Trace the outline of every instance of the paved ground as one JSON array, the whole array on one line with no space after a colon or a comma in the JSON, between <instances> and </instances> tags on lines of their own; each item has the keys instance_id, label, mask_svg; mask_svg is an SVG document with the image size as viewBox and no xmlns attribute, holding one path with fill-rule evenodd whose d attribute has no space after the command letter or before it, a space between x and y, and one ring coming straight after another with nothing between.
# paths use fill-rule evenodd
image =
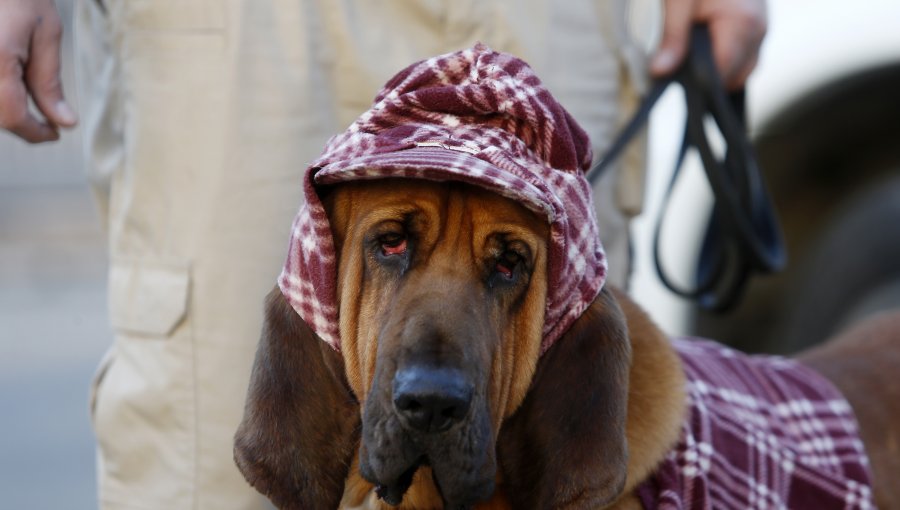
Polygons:
<instances>
[{"instance_id":1,"label":"paved ground","mask_svg":"<svg viewBox=\"0 0 900 510\"><path fill-rule=\"evenodd\" d=\"M0 507L45 509L58 508L77 510L96 508L94 473L94 441L88 417L88 388L93 370L111 338L107 325L105 297L105 247L89 192L83 184L58 186L24 187L0 186L0 411Z\"/></svg>"}]
</instances>

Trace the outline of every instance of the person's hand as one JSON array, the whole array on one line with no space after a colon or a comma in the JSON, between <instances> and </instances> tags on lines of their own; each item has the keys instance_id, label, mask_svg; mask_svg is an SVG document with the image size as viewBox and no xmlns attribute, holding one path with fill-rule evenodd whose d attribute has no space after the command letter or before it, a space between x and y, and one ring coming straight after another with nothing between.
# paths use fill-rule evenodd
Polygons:
<instances>
[{"instance_id":1,"label":"person's hand","mask_svg":"<svg viewBox=\"0 0 900 510\"><path fill-rule=\"evenodd\" d=\"M727 88L733 90L742 87L756 65L761 44L767 29L766 0L665 0L665 11L662 40L659 47L650 64L650 72L655 77L664 76L674 71L685 57L688 47L692 25L705 22L709 27L717 67Z\"/></svg>"},{"instance_id":2,"label":"person's hand","mask_svg":"<svg viewBox=\"0 0 900 510\"><path fill-rule=\"evenodd\" d=\"M64 98L60 74L60 45L63 27L53 0L0 0L0 128L8 130L29 142L35 143L59 139L58 127L73 127L77 122L77 116ZM28 104L29 95L44 118L40 119L29 111Z\"/></svg>"}]
</instances>

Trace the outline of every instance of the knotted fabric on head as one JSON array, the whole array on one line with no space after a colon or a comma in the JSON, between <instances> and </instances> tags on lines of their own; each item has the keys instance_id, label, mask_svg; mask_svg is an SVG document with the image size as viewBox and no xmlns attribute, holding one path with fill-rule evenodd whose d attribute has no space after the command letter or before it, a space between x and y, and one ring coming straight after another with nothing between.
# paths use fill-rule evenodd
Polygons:
<instances>
[{"instance_id":1,"label":"knotted fabric on head","mask_svg":"<svg viewBox=\"0 0 900 510\"><path fill-rule=\"evenodd\" d=\"M312 329L335 349L340 349L336 276L336 257L329 221L317 192L317 186L353 181L388 178L409 178L470 183L516 201L546 219L551 227L548 243L548 284L542 352L552 344L592 302L605 282L606 258L598 237L590 186L584 176L593 159L588 136L554 98L524 61L481 45L415 63L392 78L375 98L375 103L342 134L330 138L321 156L306 169L303 182L305 202L295 219L286 263L278 282L285 297Z\"/></svg>"}]
</instances>

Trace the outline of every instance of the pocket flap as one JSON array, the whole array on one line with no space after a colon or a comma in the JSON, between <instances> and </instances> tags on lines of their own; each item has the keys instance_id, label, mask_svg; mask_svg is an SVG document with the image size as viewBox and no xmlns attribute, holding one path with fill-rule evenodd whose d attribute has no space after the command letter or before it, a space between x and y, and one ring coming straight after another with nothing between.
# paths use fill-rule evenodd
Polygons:
<instances>
[{"instance_id":1,"label":"pocket flap","mask_svg":"<svg viewBox=\"0 0 900 510\"><path fill-rule=\"evenodd\" d=\"M188 264L177 264L143 261L119 261L113 263L110 271L109 284L110 319L112 325L116 330L149 335L169 335L182 320L186 312L190 278Z\"/></svg>"}]
</instances>

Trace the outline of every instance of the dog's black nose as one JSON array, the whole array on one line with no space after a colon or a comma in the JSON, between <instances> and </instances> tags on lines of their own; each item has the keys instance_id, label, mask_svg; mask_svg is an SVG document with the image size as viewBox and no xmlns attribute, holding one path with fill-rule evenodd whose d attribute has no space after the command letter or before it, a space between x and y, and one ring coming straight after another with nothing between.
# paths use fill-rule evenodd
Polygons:
<instances>
[{"instance_id":1,"label":"dog's black nose","mask_svg":"<svg viewBox=\"0 0 900 510\"><path fill-rule=\"evenodd\" d=\"M396 371L393 383L393 403L398 414L407 426L425 432L440 432L446 430L455 423L461 421L467 414L472 399L473 387L459 370L448 368L438 368L423 366L413 366Z\"/></svg>"}]
</instances>

